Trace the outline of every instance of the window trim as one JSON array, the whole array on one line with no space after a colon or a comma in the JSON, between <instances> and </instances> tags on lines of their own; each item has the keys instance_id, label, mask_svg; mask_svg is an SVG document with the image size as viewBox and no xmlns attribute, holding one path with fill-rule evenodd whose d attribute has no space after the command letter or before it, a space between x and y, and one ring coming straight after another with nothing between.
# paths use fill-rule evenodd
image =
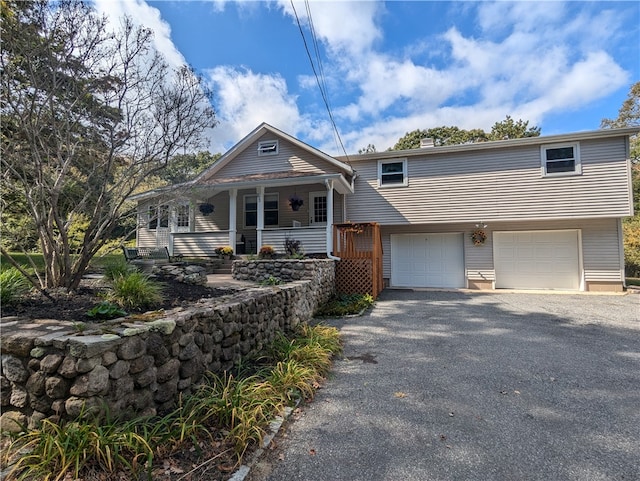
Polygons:
<instances>
[{"instance_id":1,"label":"window trim","mask_svg":"<svg viewBox=\"0 0 640 481\"><path fill-rule=\"evenodd\" d=\"M257 202L258 194L245 194L243 197L243 226L248 229L257 228L257 219L258 207ZM280 208L279 193L276 192L272 193L265 193L263 197L263 213L265 215L267 211L272 212L276 212L278 217L278 224L266 224L266 215L265 217L264 228L271 227L279 227L280 214ZM277 206L276 209L268 209L264 208L266 204L267 197L271 197L276 197ZM256 225L248 225L246 216L247 212L256 212ZM247 211L247 199L252 197L256 198L256 210Z\"/></svg>"},{"instance_id":2,"label":"window trim","mask_svg":"<svg viewBox=\"0 0 640 481\"><path fill-rule=\"evenodd\" d=\"M262 141L258 142L258 156L264 156L277 155L279 152L279 142L276 138L276 140L270 140Z\"/></svg>"},{"instance_id":3,"label":"window trim","mask_svg":"<svg viewBox=\"0 0 640 481\"><path fill-rule=\"evenodd\" d=\"M402 158L398 159L392 159L378 160L377 171L378 188L387 188L404 187L408 186L408 164L406 158ZM402 169L403 181L383 184L383 175L382 171L383 165L388 164L393 164L395 163L402 163Z\"/></svg>"},{"instance_id":4,"label":"window trim","mask_svg":"<svg viewBox=\"0 0 640 481\"><path fill-rule=\"evenodd\" d=\"M582 174L582 169L580 151L580 146L579 142L572 142L570 143L560 143L556 144L542 145L540 149L541 165L541 177L553 177L574 176ZM547 157L547 151L550 150L564 148L568 147L573 148L574 169L572 171L558 172L547 172L547 166L548 162Z\"/></svg>"}]
</instances>

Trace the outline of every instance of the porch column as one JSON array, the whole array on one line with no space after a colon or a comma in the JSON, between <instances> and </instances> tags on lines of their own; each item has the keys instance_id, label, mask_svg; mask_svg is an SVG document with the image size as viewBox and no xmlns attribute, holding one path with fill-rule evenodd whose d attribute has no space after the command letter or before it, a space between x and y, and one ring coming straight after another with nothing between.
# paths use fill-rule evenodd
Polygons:
<instances>
[{"instance_id":1,"label":"porch column","mask_svg":"<svg viewBox=\"0 0 640 481\"><path fill-rule=\"evenodd\" d=\"M334 185L333 180L326 180L325 184L327 188L327 192L326 196L327 202L327 211L326 234L326 244L328 253L333 252L333 222L334 216L333 193L333 187Z\"/></svg>"},{"instance_id":2,"label":"porch column","mask_svg":"<svg viewBox=\"0 0 640 481\"><path fill-rule=\"evenodd\" d=\"M235 254L236 246L236 237L237 229L236 225L237 215L237 189L231 189L229 192L229 244L233 249Z\"/></svg>"},{"instance_id":3,"label":"porch column","mask_svg":"<svg viewBox=\"0 0 640 481\"><path fill-rule=\"evenodd\" d=\"M256 229L257 237L256 248L258 253L263 244L262 237L264 226L264 196L265 186L260 186L256 189L257 195L257 224Z\"/></svg>"}]
</instances>

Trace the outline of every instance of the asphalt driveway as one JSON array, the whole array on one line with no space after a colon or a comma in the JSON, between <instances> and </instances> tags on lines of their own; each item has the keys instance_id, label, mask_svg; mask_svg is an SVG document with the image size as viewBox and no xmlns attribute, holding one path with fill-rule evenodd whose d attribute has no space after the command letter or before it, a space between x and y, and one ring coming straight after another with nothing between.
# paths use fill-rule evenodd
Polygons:
<instances>
[{"instance_id":1,"label":"asphalt driveway","mask_svg":"<svg viewBox=\"0 0 640 481\"><path fill-rule=\"evenodd\" d=\"M640 480L640 296L545 295L512 293L496 294L386 290L368 315L339 322L346 346L343 359L337 361L326 387L286 425L268 452L246 478L252 481L304 481L451 480Z\"/></svg>"}]
</instances>

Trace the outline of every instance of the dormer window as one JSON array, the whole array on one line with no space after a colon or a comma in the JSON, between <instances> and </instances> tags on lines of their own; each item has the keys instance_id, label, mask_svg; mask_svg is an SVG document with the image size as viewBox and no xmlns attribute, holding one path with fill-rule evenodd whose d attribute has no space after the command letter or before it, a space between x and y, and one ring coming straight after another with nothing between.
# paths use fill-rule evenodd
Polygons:
<instances>
[{"instance_id":1,"label":"dormer window","mask_svg":"<svg viewBox=\"0 0 640 481\"><path fill-rule=\"evenodd\" d=\"M258 155L261 156L274 155L278 154L278 140L272 140L268 141L262 141L258 143Z\"/></svg>"},{"instance_id":2,"label":"dormer window","mask_svg":"<svg viewBox=\"0 0 640 481\"><path fill-rule=\"evenodd\" d=\"M546 176L581 175L581 165L579 147L578 143L560 144L545 146L541 146L542 164L542 175Z\"/></svg>"}]
</instances>

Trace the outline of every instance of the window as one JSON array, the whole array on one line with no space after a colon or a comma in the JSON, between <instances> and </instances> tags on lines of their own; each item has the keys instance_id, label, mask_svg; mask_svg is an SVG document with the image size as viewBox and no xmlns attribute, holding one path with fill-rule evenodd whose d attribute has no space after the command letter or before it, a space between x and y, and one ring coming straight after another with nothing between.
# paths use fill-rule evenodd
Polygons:
<instances>
[{"instance_id":1,"label":"window","mask_svg":"<svg viewBox=\"0 0 640 481\"><path fill-rule=\"evenodd\" d=\"M408 186L407 165L407 159L400 159L402 160L384 161L378 161L378 186L382 187Z\"/></svg>"},{"instance_id":2,"label":"window","mask_svg":"<svg viewBox=\"0 0 640 481\"><path fill-rule=\"evenodd\" d=\"M278 140L273 140L269 141L262 141L258 143L258 156L275 155L278 153Z\"/></svg>"},{"instance_id":3,"label":"window","mask_svg":"<svg viewBox=\"0 0 640 481\"><path fill-rule=\"evenodd\" d=\"M188 203L186 204L181 204L177 205L175 210L176 222L176 228L188 228L190 224L190 207Z\"/></svg>"},{"instance_id":4,"label":"window","mask_svg":"<svg viewBox=\"0 0 640 481\"><path fill-rule=\"evenodd\" d=\"M264 199L264 226L277 226L279 223L278 210L279 212L279 201L278 194L265 194ZM245 209L245 227L257 227L257 222L258 210L257 195L248 195L244 197Z\"/></svg>"},{"instance_id":5,"label":"window","mask_svg":"<svg viewBox=\"0 0 640 481\"><path fill-rule=\"evenodd\" d=\"M265 226L276 226L279 224L278 213L279 203L278 194L265 194L264 211L264 222Z\"/></svg>"},{"instance_id":6,"label":"window","mask_svg":"<svg viewBox=\"0 0 640 481\"><path fill-rule=\"evenodd\" d=\"M581 167L579 151L579 146L576 142L575 144L553 145L541 147L542 165L542 176L551 176L572 175L581 174Z\"/></svg>"},{"instance_id":7,"label":"window","mask_svg":"<svg viewBox=\"0 0 640 481\"><path fill-rule=\"evenodd\" d=\"M169 224L169 206L165 204L161 205L150 205L148 209L148 228L152 230L157 229L158 225L162 228L168 228Z\"/></svg>"}]
</instances>

